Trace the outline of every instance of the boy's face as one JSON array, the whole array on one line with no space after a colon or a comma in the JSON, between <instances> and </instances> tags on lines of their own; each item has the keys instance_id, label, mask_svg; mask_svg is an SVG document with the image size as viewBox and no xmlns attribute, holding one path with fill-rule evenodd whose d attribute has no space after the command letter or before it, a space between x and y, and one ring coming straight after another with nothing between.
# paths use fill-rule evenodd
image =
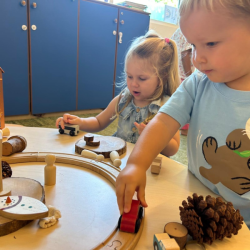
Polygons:
<instances>
[{"instance_id":1,"label":"boy's face","mask_svg":"<svg viewBox=\"0 0 250 250\"><path fill-rule=\"evenodd\" d=\"M214 82L226 83L228 87L238 90L250 90L250 19L248 18L243 19L234 17L224 10L220 10L220 7L215 6L216 12L214 13L201 8L194 10L181 16L180 23L181 30L189 43L193 44L193 54L192 58L194 66L199 70L207 75L210 80Z\"/></svg>"},{"instance_id":2,"label":"boy's face","mask_svg":"<svg viewBox=\"0 0 250 250\"><path fill-rule=\"evenodd\" d=\"M146 60L142 59L137 56L133 56L127 60L126 65L127 82L127 86L131 94L133 95L134 99L134 103L136 106L143 107L149 104L151 101L146 100L150 98L151 98L155 92L159 84L159 80L156 74L155 73L154 69Z\"/></svg>"}]
</instances>

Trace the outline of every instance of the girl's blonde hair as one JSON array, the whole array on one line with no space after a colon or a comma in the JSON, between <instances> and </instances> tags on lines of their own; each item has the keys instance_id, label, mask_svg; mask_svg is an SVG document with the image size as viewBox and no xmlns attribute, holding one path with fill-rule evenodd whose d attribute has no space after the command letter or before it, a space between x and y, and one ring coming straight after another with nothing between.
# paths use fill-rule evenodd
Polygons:
<instances>
[{"instance_id":1,"label":"girl's blonde hair","mask_svg":"<svg viewBox=\"0 0 250 250\"><path fill-rule=\"evenodd\" d=\"M150 101L156 100L163 97L163 95L167 95L171 96L179 85L180 83L178 63L178 56L177 47L174 41L169 39L169 43L165 41L165 38L161 38L158 34L153 31L148 31L145 35L137 38L133 41L126 54L125 59L124 69L122 82L117 85L123 88L118 99L116 110L116 114L117 116L122 112L132 99L132 96L129 92L126 82L126 64L128 60L134 56L136 56L141 59L144 59L146 63L150 63L154 69L160 83L153 96L148 99ZM121 98L123 94L128 94L129 96L126 103L122 109L118 111L118 105Z\"/></svg>"},{"instance_id":2,"label":"girl's blonde hair","mask_svg":"<svg viewBox=\"0 0 250 250\"><path fill-rule=\"evenodd\" d=\"M216 10L215 5L218 6L225 8L231 14L235 17L249 17L250 11L250 0L181 0L181 2L179 8L179 13L181 17L184 13L189 12L198 7L204 8L209 10L214 11Z\"/></svg>"}]
</instances>

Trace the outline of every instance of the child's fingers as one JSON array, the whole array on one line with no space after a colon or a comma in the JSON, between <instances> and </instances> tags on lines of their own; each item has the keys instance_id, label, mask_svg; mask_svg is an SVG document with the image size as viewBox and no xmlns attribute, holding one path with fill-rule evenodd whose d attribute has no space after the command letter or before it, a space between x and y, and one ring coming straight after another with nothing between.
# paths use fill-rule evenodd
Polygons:
<instances>
[{"instance_id":1,"label":"child's fingers","mask_svg":"<svg viewBox=\"0 0 250 250\"><path fill-rule=\"evenodd\" d=\"M121 184L118 185L116 181L116 191L117 201L120 213L121 214L123 214L124 206L124 195L125 185Z\"/></svg>"},{"instance_id":2,"label":"child's fingers","mask_svg":"<svg viewBox=\"0 0 250 250\"><path fill-rule=\"evenodd\" d=\"M145 188L140 188L137 192L137 199L140 200L141 204L143 207L147 207L148 206L145 199Z\"/></svg>"},{"instance_id":3,"label":"child's fingers","mask_svg":"<svg viewBox=\"0 0 250 250\"><path fill-rule=\"evenodd\" d=\"M56 121L56 126L58 129L59 126L59 122L61 127L63 130L64 128L64 124L63 117L59 117Z\"/></svg>"},{"instance_id":4,"label":"child's fingers","mask_svg":"<svg viewBox=\"0 0 250 250\"><path fill-rule=\"evenodd\" d=\"M124 197L124 212L127 213L130 211L131 207L131 205L134 193L135 193L135 188L132 186L127 184L125 188Z\"/></svg>"},{"instance_id":5,"label":"child's fingers","mask_svg":"<svg viewBox=\"0 0 250 250\"><path fill-rule=\"evenodd\" d=\"M134 122L134 126L135 125L138 130L140 126L141 125L136 122Z\"/></svg>"}]
</instances>

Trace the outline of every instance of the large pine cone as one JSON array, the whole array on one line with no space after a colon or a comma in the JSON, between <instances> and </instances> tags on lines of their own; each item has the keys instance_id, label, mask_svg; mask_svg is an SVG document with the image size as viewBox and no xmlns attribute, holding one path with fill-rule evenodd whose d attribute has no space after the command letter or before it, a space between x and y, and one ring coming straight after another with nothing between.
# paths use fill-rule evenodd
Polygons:
<instances>
[{"instance_id":1,"label":"large pine cone","mask_svg":"<svg viewBox=\"0 0 250 250\"><path fill-rule=\"evenodd\" d=\"M2 161L2 177L4 178L11 177L12 175L12 170L10 166L6 161Z\"/></svg>"},{"instance_id":2,"label":"large pine cone","mask_svg":"<svg viewBox=\"0 0 250 250\"><path fill-rule=\"evenodd\" d=\"M208 195L204 201L203 196L199 196L194 192L193 198L189 196L187 199L188 203L184 200L182 203L183 207L179 206L182 224L187 227L189 234L196 240L200 243L205 243L212 244L213 240L219 239L221 240L225 237L231 238L232 234L236 235L241 228L243 223L243 218L240 214L239 209L235 210L232 203L230 202L225 203L221 197L214 198Z\"/></svg>"}]
</instances>

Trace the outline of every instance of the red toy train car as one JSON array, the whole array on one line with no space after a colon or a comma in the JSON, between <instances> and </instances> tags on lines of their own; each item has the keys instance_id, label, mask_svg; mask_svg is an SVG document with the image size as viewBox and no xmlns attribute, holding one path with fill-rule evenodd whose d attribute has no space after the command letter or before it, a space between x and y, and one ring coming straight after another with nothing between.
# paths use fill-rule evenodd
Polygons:
<instances>
[{"instance_id":1,"label":"red toy train car","mask_svg":"<svg viewBox=\"0 0 250 250\"><path fill-rule=\"evenodd\" d=\"M141 224L141 220L143 216L143 208L140 204L140 201L138 200L132 200L131 209L128 213L123 213L120 217L118 223L118 227L120 230L121 231L132 233L137 233L139 229Z\"/></svg>"}]
</instances>

